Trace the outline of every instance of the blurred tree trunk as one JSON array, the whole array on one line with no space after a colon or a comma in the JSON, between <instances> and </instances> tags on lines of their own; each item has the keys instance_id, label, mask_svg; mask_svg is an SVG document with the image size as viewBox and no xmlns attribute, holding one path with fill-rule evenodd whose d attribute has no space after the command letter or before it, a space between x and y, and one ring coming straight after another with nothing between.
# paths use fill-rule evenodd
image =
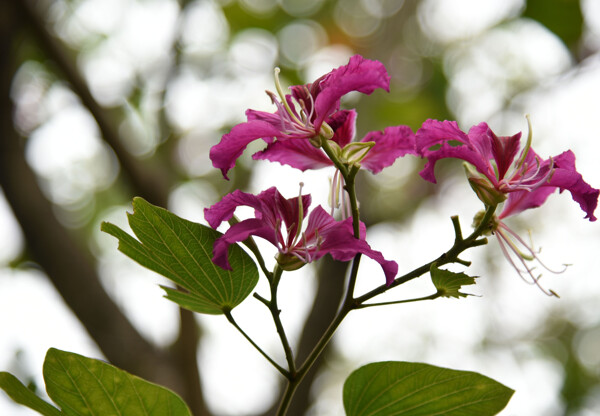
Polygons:
<instances>
[{"instance_id":1,"label":"blurred tree trunk","mask_svg":"<svg viewBox=\"0 0 600 416\"><path fill-rule=\"evenodd\" d=\"M119 180L128 186L132 195L139 195L157 205L166 206L172 175L160 165L150 168L128 153L123 144L115 123L95 100L64 46L48 32L41 12L28 0L13 0L0 3L0 118L0 184L24 234L29 255L43 270L110 362L130 372L173 389L184 398L196 416L209 415L202 393L197 363L198 329L192 312L182 310L180 316L180 333L178 339L170 350L161 350L152 345L140 335L102 288L93 257L85 245L81 244L74 232L65 229L55 217L52 205L41 192L35 174L25 160L24 141L15 130L12 117L13 104L10 98L10 88L14 74L20 63L18 55L19 46L23 39L33 40L47 57L60 76L68 82L73 91L96 120L103 139L115 152L121 167ZM317 294L302 333L297 352L298 364L306 358L336 313L343 293L347 265L326 258L319 268ZM304 415L311 405L311 389L330 348L315 364L297 391L288 413L295 416Z\"/></svg>"},{"instance_id":2,"label":"blurred tree trunk","mask_svg":"<svg viewBox=\"0 0 600 416\"><path fill-rule=\"evenodd\" d=\"M180 336L172 350L159 350L143 338L131 324L101 286L93 257L86 247L78 242L77 238L60 224L54 215L52 205L44 196L38 185L36 176L25 160L23 143L12 122L13 106L10 96L11 81L19 65L18 58L19 45L27 34L33 34L39 45L62 70L67 79L98 122L104 137L116 153L133 194L138 194L158 203L167 201L167 188L143 175L147 170L120 147L116 130L103 115L102 111L67 60L60 56L60 46L48 33L26 1L15 0L0 3L0 148L0 185L23 231L29 256L41 266L60 294L110 362L130 372L173 389L183 397L196 415L208 415L201 391L196 358L198 338L198 330L192 314L187 311L181 311Z\"/></svg>"}]
</instances>

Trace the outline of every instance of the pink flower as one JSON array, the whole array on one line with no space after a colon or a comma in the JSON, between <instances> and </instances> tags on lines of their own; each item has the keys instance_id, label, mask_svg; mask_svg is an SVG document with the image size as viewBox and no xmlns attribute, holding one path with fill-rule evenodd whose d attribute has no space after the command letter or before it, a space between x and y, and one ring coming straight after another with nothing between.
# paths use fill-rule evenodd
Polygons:
<instances>
[{"instance_id":1,"label":"pink flower","mask_svg":"<svg viewBox=\"0 0 600 416\"><path fill-rule=\"evenodd\" d=\"M304 147L312 144L318 146L322 137L330 139L336 135L345 135L349 133L336 130L350 128L345 118L351 117L350 112L340 112L340 98L353 90L370 95L377 87L389 91L390 78L384 66L380 62L365 59L358 55L351 57L348 64L335 69L310 84L290 87L291 94L285 95L277 81L277 87L280 99L274 93L268 93L278 110L274 113L246 110L247 122L236 125L230 132L222 137L220 143L211 148L210 157L215 167L220 169L225 177L250 142L261 139L269 144L291 140L305 142Z\"/></svg>"},{"instance_id":2,"label":"pink flower","mask_svg":"<svg viewBox=\"0 0 600 416\"><path fill-rule=\"evenodd\" d=\"M503 208L504 216L513 215L526 209L538 207L543 204L549 195L557 189L561 192L567 189L586 214L586 219L596 221L594 214L598 201L599 191L586 183L575 168L575 156L570 150L544 161L531 149L531 133L524 148L520 150L520 133L505 137L497 137L485 122L471 128L467 134L460 130L455 121L447 121L427 120L416 134L416 143L417 151L428 160L424 168L420 173L423 178L436 184L434 173L435 164L439 159L450 158L462 159L474 168L469 170L469 181L481 200L487 205L496 205L509 197Z\"/></svg>"},{"instance_id":3,"label":"pink flower","mask_svg":"<svg viewBox=\"0 0 600 416\"><path fill-rule=\"evenodd\" d=\"M359 141L353 141L355 134L356 111L352 110L340 110L330 118L329 124L334 132L331 142L333 147L338 151L340 160L349 164L358 164L375 174L379 173L382 169L393 164L397 158L409 154L416 155L415 142L415 137L410 127L404 125L388 127L383 131L373 131L368 133ZM334 165L322 149L316 147L306 141L296 140L286 140L271 142L266 149L253 155L253 159L262 159L289 165L300 170L317 169Z\"/></svg>"},{"instance_id":4,"label":"pink flower","mask_svg":"<svg viewBox=\"0 0 600 416\"><path fill-rule=\"evenodd\" d=\"M380 252L371 249L365 240L366 228L362 222L360 226L360 238L354 238L351 218L343 221L337 221L320 206L315 208L308 217L306 229L302 227L311 199L310 194L288 199L284 198L274 186L257 195L250 194L237 190L227 195L218 203L205 210L205 217L211 227L216 228L224 221L231 219L236 208L240 206L248 206L255 209L255 217L244 220L232 226L215 242L213 250L213 262L223 268L230 269L228 258L228 247L232 244L243 241L252 236L260 237L268 241L278 249L277 261L284 270L295 270L328 254L338 261L350 261L356 254L361 253L380 263L385 275L387 284L391 284L398 270L397 264L393 261L385 260Z\"/></svg>"},{"instance_id":5,"label":"pink flower","mask_svg":"<svg viewBox=\"0 0 600 416\"><path fill-rule=\"evenodd\" d=\"M544 265L533 247L505 224L504 219L528 209L541 206L557 189L561 192L567 189L586 214L585 218L595 222L594 212L598 202L599 190L591 187L575 169L575 155L569 150L555 157L545 160L539 157L531 147L531 125L527 142L524 148L520 148L521 133L506 137L497 137L485 122L471 128L468 133L462 132L455 121L445 121L427 120L416 134L417 151L429 160L420 174L423 178L435 183L434 169L436 161L446 158L462 159L470 165L467 169L470 184L486 206L494 206L503 202L501 213L491 219L487 233L495 235L503 253L511 265L524 280L536 285L546 294L557 296L555 292L543 288L539 282L540 276L530 262L535 262L547 270L557 274L563 271L553 271ZM484 215L482 211L475 217L474 226L478 227Z\"/></svg>"}]
</instances>

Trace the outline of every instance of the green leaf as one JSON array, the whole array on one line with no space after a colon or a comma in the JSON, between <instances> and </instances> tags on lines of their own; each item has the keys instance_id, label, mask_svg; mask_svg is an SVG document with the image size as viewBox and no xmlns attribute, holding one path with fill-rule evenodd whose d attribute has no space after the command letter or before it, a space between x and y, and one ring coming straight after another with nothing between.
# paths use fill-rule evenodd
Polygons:
<instances>
[{"instance_id":1,"label":"green leaf","mask_svg":"<svg viewBox=\"0 0 600 416\"><path fill-rule=\"evenodd\" d=\"M80 355L51 348L47 353L43 367L43 373L46 384L47 393L61 408L64 415L71 416L103 415L152 416L191 416L191 413L184 401L175 393L165 388L141 379L102 361L89 358Z\"/></svg>"},{"instance_id":2,"label":"green leaf","mask_svg":"<svg viewBox=\"0 0 600 416\"><path fill-rule=\"evenodd\" d=\"M229 259L232 270L224 270L211 261L213 242L222 234L206 226L185 220L164 209L154 206L139 197L133 200L134 214L128 213L128 222L139 241L118 227L110 223L103 223L101 229L119 239L119 250L143 266L168 278L184 290L165 288L167 298L183 307L199 313L220 314L237 306L251 293L258 281L258 270L251 257L237 245L231 245Z\"/></svg>"},{"instance_id":3,"label":"green leaf","mask_svg":"<svg viewBox=\"0 0 600 416\"><path fill-rule=\"evenodd\" d=\"M457 298L471 296L470 294L460 292L461 286L471 285L475 284L475 277L470 276L463 273L457 273L442 269L438 269L434 262L430 269L431 278L434 285L442 297L452 297Z\"/></svg>"},{"instance_id":4,"label":"green leaf","mask_svg":"<svg viewBox=\"0 0 600 416\"><path fill-rule=\"evenodd\" d=\"M495 381L478 373L448 369L420 363L398 362L379 362L365 365L352 373L344 383L343 398L346 416L393 416L397 415L408 416L494 416L505 407L514 391Z\"/></svg>"},{"instance_id":5,"label":"green leaf","mask_svg":"<svg viewBox=\"0 0 600 416\"><path fill-rule=\"evenodd\" d=\"M33 410L45 416L60 416L61 412L56 408L36 395L36 394L24 385L13 375L7 372L0 372L0 386L8 395L15 402L28 407Z\"/></svg>"}]
</instances>

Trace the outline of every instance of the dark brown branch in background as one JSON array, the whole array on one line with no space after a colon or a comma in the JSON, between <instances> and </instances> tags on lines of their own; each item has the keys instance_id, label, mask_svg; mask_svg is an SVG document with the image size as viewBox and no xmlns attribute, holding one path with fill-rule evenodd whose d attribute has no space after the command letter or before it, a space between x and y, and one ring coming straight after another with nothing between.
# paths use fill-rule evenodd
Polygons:
<instances>
[{"instance_id":1,"label":"dark brown branch in background","mask_svg":"<svg viewBox=\"0 0 600 416\"><path fill-rule=\"evenodd\" d=\"M1 119L0 162L0 183L26 238L28 249L31 255L44 269L67 303L76 314L85 324L87 329L111 362L140 374L155 370L150 367L144 370L144 362L150 357L161 357L153 347L139 335L104 291L99 282L93 262L88 253L77 244L55 217L51 205L42 193L37 183L37 179L25 160L24 152L12 123L12 103L9 97L9 92L14 68L8 58L14 55L13 46L17 44L17 30L7 32L5 28L2 38L1 53L6 60L2 68L0 94L1 99L0 114ZM5 15L10 7L5 3L1 14ZM173 373L165 368L165 374Z\"/></svg>"},{"instance_id":2,"label":"dark brown branch in background","mask_svg":"<svg viewBox=\"0 0 600 416\"><path fill-rule=\"evenodd\" d=\"M181 311L180 336L171 351L158 350L140 335L106 293L100 283L92 256L55 218L51 204L44 196L39 188L36 177L24 158L24 150L12 121L13 108L9 95L12 78L18 65L15 58L18 45L23 35L23 26L29 29L42 49L57 66L96 120L104 139L113 149L121 165L121 174L135 193L158 205L165 206L168 196L168 176L165 172L148 168L127 152L118 136L117 130L105 111L95 100L62 46L46 29L43 21L27 1L15 0L0 4L0 50L1 54L0 97L0 183L24 234L30 255L44 270L65 301L109 360L116 365L131 372L174 389L185 399L196 416L208 415L201 390L197 361L198 330L191 311Z\"/></svg>"},{"instance_id":3,"label":"dark brown branch in background","mask_svg":"<svg viewBox=\"0 0 600 416\"><path fill-rule=\"evenodd\" d=\"M148 168L127 151L119 135L116 123L108 117L107 111L100 106L91 93L86 83L80 74L70 56L66 53L66 49L47 29L43 19L31 4L31 0L13 0L13 4L18 6L25 22L42 50L60 71L73 90L81 100L83 105L88 109L96 121L103 138L114 151L121 166L123 179L127 181L132 189L136 191L151 203L164 207L167 205L169 186L168 177L168 171Z\"/></svg>"}]
</instances>

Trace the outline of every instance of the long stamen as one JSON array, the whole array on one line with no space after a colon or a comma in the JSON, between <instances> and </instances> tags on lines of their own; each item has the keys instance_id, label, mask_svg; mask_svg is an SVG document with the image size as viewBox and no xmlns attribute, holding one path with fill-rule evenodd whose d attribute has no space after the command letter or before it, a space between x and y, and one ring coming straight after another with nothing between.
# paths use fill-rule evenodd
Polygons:
<instances>
[{"instance_id":1,"label":"long stamen","mask_svg":"<svg viewBox=\"0 0 600 416\"><path fill-rule=\"evenodd\" d=\"M525 115L528 125L528 136L526 144L522 152L522 156L519 162L516 167L518 171L519 170L520 170L524 163L527 155L531 147L532 139L532 127L530 117L528 113L527 115Z\"/></svg>"},{"instance_id":2,"label":"long stamen","mask_svg":"<svg viewBox=\"0 0 600 416\"><path fill-rule=\"evenodd\" d=\"M333 177L331 181L331 185L329 199L329 203L331 208L330 213L333 217L335 209L340 207L340 202L339 191L341 187L340 180L341 176L339 170L336 169Z\"/></svg>"},{"instance_id":3,"label":"long stamen","mask_svg":"<svg viewBox=\"0 0 600 416\"><path fill-rule=\"evenodd\" d=\"M503 253L513 268L515 269L522 280L529 284L536 285L542 292L548 296L558 296L553 290L544 288L539 282L542 275L535 276L533 273L534 268L530 268L526 263L524 258L520 256L518 252L514 252L525 270L519 269L513 260L504 243L508 244L512 250L513 246L507 236L499 229L496 234L499 244ZM525 278L527 274L531 279L531 281Z\"/></svg>"},{"instance_id":4,"label":"long stamen","mask_svg":"<svg viewBox=\"0 0 600 416\"><path fill-rule=\"evenodd\" d=\"M310 101L310 111L308 111L306 107L306 103L302 100L302 107L304 111L304 115L306 119L306 126L308 127L312 119L314 112L315 105L314 100L311 93L307 86L305 84L304 88L306 95Z\"/></svg>"},{"instance_id":5,"label":"long stamen","mask_svg":"<svg viewBox=\"0 0 600 416\"><path fill-rule=\"evenodd\" d=\"M298 218L296 230L294 238L291 247L295 247L299 239L302 234L302 228L304 216L303 206L302 189L305 183L301 182L299 184L298 209Z\"/></svg>"},{"instance_id":6,"label":"long stamen","mask_svg":"<svg viewBox=\"0 0 600 416\"><path fill-rule=\"evenodd\" d=\"M554 270L545 265L541 260L534 249L533 250L532 245L528 245L518 234L508 227L504 223L500 223L498 226L507 232L519 243L530 253L529 257L520 251L517 251L523 258L529 260L529 259L537 261L543 268L552 273L557 274L561 274L567 269L567 265L564 265L564 270Z\"/></svg>"},{"instance_id":7,"label":"long stamen","mask_svg":"<svg viewBox=\"0 0 600 416\"><path fill-rule=\"evenodd\" d=\"M277 236L278 250L284 253L287 249L285 245L286 240L285 240L281 231L281 226L282 222L281 219L277 219L275 223L275 229L277 233Z\"/></svg>"},{"instance_id":8,"label":"long stamen","mask_svg":"<svg viewBox=\"0 0 600 416\"><path fill-rule=\"evenodd\" d=\"M347 192L344 191L345 206L346 206L345 216L344 219L346 219L352 217L352 209L350 201L350 198Z\"/></svg>"},{"instance_id":9,"label":"long stamen","mask_svg":"<svg viewBox=\"0 0 600 416\"><path fill-rule=\"evenodd\" d=\"M522 176L517 180L513 179L520 174L517 170L510 180L503 183L502 186L505 189L510 191L515 190L524 190L529 192L534 191L548 182L554 173L554 162L552 158L549 159L550 166L549 166L547 171L542 178L536 178L542 170L542 165L539 159L536 156L536 162L537 166L535 171L527 175ZM521 169L523 172L527 172L529 166L526 162Z\"/></svg>"},{"instance_id":10,"label":"long stamen","mask_svg":"<svg viewBox=\"0 0 600 416\"><path fill-rule=\"evenodd\" d=\"M280 69L277 66L274 70L274 76L276 89L283 105L285 107L286 111L295 122L302 124L302 121L298 119L298 118L291 109L288 103L285 95L281 86L279 78Z\"/></svg>"}]
</instances>

